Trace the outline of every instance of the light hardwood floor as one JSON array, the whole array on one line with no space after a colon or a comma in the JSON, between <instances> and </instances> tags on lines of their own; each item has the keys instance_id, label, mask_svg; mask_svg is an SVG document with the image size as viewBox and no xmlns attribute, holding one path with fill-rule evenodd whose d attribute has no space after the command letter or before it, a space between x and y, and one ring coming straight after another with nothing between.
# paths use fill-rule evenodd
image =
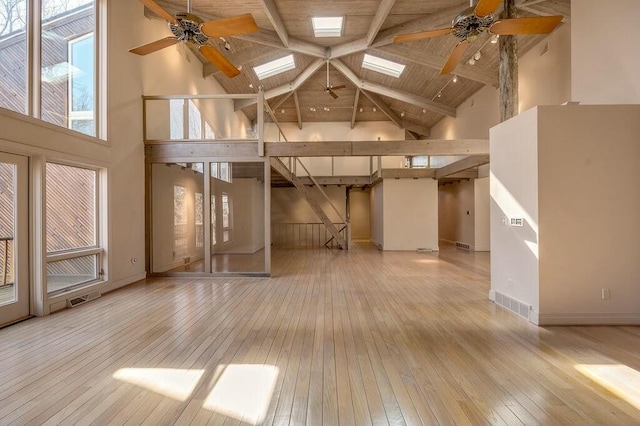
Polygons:
<instances>
[{"instance_id":1,"label":"light hardwood floor","mask_svg":"<svg viewBox=\"0 0 640 426\"><path fill-rule=\"evenodd\" d=\"M90 303L43 318L34 319L0 330L0 424L251 424L259 420L273 425L498 424L640 424L639 374L640 368L640 327L561 327L539 328L489 302L489 254L444 250L440 253L380 252L369 246L359 246L350 252L322 249L273 251L274 278L152 279L112 293ZM578 369L608 368L599 383ZM622 391L604 381L627 381L626 394ZM232 384L239 389L220 388Z\"/></svg>"}]
</instances>

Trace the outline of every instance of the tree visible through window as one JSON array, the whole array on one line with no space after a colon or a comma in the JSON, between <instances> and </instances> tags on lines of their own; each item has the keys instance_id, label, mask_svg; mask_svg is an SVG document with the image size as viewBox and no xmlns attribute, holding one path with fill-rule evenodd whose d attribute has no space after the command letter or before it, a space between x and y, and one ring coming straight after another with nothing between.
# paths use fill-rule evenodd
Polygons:
<instances>
[{"instance_id":1,"label":"tree visible through window","mask_svg":"<svg viewBox=\"0 0 640 426\"><path fill-rule=\"evenodd\" d=\"M223 242L227 242L230 241L230 231L231 227L230 212L230 202L228 194L222 193L222 214L223 236Z\"/></svg>"},{"instance_id":2,"label":"tree visible through window","mask_svg":"<svg viewBox=\"0 0 640 426\"><path fill-rule=\"evenodd\" d=\"M204 246L204 212L203 193L195 193L195 220L196 242L196 247L200 248Z\"/></svg>"},{"instance_id":3,"label":"tree visible through window","mask_svg":"<svg viewBox=\"0 0 640 426\"><path fill-rule=\"evenodd\" d=\"M187 228L186 188L178 185L174 185L174 248L173 255L174 259L186 255L188 247Z\"/></svg>"}]
</instances>

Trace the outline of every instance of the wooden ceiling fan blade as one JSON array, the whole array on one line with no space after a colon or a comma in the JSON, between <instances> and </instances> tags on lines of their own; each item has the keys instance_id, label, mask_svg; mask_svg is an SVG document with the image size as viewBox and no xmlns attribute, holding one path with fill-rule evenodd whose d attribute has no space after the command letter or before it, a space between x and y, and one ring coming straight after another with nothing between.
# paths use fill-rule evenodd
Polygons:
<instances>
[{"instance_id":1,"label":"wooden ceiling fan blade","mask_svg":"<svg viewBox=\"0 0 640 426\"><path fill-rule=\"evenodd\" d=\"M334 90L330 90L329 93L334 99L337 99L339 96L334 92L332 91Z\"/></svg>"},{"instance_id":2,"label":"wooden ceiling fan blade","mask_svg":"<svg viewBox=\"0 0 640 426\"><path fill-rule=\"evenodd\" d=\"M450 55L447 61L443 67L440 73L442 75L447 74L454 70L469 46L469 42L466 40L462 40L464 41L459 42L454 49Z\"/></svg>"},{"instance_id":3,"label":"wooden ceiling fan blade","mask_svg":"<svg viewBox=\"0 0 640 426\"><path fill-rule=\"evenodd\" d=\"M502 2L502 0L480 0L477 4L474 11L475 15L479 17L483 17L494 13L497 8Z\"/></svg>"},{"instance_id":4,"label":"wooden ceiling fan blade","mask_svg":"<svg viewBox=\"0 0 640 426\"><path fill-rule=\"evenodd\" d=\"M346 85L339 85L337 86L332 86L331 89L333 91L342 89L346 88Z\"/></svg>"},{"instance_id":5,"label":"wooden ceiling fan blade","mask_svg":"<svg viewBox=\"0 0 640 426\"><path fill-rule=\"evenodd\" d=\"M490 33L494 34L503 35L534 34L546 34L551 32L559 25L563 18L563 16L545 16L543 17L537 17L521 18L507 19L496 21L489 29Z\"/></svg>"},{"instance_id":6,"label":"wooden ceiling fan blade","mask_svg":"<svg viewBox=\"0 0 640 426\"><path fill-rule=\"evenodd\" d=\"M201 25L201 29L203 33L210 37L223 37L257 32L259 29L254 19L250 13L245 14L232 17L219 19L218 20L206 22Z\"/></svg>"},{"instance_id":7,"label":"wooden ceiling fan blade","mask_svg":"<svg viewBox=\"0 0 640 426\"><path fill-rule=\"evenodd\" d=\"M158 4L153 0L140 0L147 8L151 10L156 14L164 19L171 24L175 24L177 21L175 17Z\"/></svg>"},{"instance_id":8,"label":"wooden ceiling fan blade","mask_svg":"<svg viewBox=\"0 0 640 426\"><path fill-rule=\"evenodd\" d=\"M409 41L415 41L447 35L453 32L453 28L445 28L441 29L419 32L417 33L405 34L394 37L393 43L401 43Z\"/></svg>"},{"instance_id":9,"label":"wooden ceiling fan blade","mask_svg":"<svg viewBox=\"0 0 640 426\"><path fill-rule=\"evenodd\" d=\"M164 48L169 47L177 43L178 41L176 37L165 37L167 38L160 39L151 43L147 44L134 48L130 49L129 52L140 55L146 55L155 52Z\"/></svg>"},{"instance_id":10,"label":"wooden ceiling fan blade","mask_svg":"<svg viewBox=\"0 0 640 426\"><path fill-rule=\"evenodd\" d=\"M220 53L214 47L207 45L203 45L199 47L200 53L215 66L223 72L227 77L232 78L240 74L240 71L225 57Z\"/></svg>"}]
</instances>

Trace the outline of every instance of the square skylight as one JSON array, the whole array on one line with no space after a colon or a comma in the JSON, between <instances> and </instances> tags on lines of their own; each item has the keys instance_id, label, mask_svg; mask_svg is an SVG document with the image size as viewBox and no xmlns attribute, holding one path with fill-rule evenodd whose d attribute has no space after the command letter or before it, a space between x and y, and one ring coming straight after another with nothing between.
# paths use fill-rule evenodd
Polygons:
<instances>
[{"instance_id":1,"label":"square skylight","mask_svg":"<svg viewBox=\"0 0 640 426\"><path fill-rule=\"evenodd\" d=\"M295 64L293 54L291 54L286 56L266 63L258 66L253 67L254 71L259 79L262 80L267 78L284 72L295 68Z\"/></svg>"},{"instance_id":2,"label":"square skylight","mask_svg":"<svg viewBox=\"0 0 640 426\"><path fill-rule=\"evenodd\" d=\"M377 57L365 53L362 65L363 68L378 72L397 78L401 75L405 68L405 65Z\"/></svg>"},{"instance_id":3,"label":"square skylight","mask_svg":"<svg viewBox=\"0 0 640 426\"><path fill-rule=\"evenodd\" d=\"M337 17L312 17L312 24L315 37L342 37L343 17L341 16Z\"/></svg>"}]
</instances>

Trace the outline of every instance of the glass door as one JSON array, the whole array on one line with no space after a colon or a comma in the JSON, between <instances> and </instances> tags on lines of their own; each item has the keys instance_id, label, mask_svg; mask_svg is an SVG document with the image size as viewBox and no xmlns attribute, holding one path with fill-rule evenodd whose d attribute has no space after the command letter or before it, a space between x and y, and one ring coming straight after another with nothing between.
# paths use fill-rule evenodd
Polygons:
<instances>
[{"instance_id":1,"label":"glass door","mask_svg":"<svg viewBox=\"0 0 640 426\"><path fill-rule=\"evenodd\" d=\"M28 240L28 158L0 152L0 326L16 321L29 316Z\"/></svg>"}]
</instances>

